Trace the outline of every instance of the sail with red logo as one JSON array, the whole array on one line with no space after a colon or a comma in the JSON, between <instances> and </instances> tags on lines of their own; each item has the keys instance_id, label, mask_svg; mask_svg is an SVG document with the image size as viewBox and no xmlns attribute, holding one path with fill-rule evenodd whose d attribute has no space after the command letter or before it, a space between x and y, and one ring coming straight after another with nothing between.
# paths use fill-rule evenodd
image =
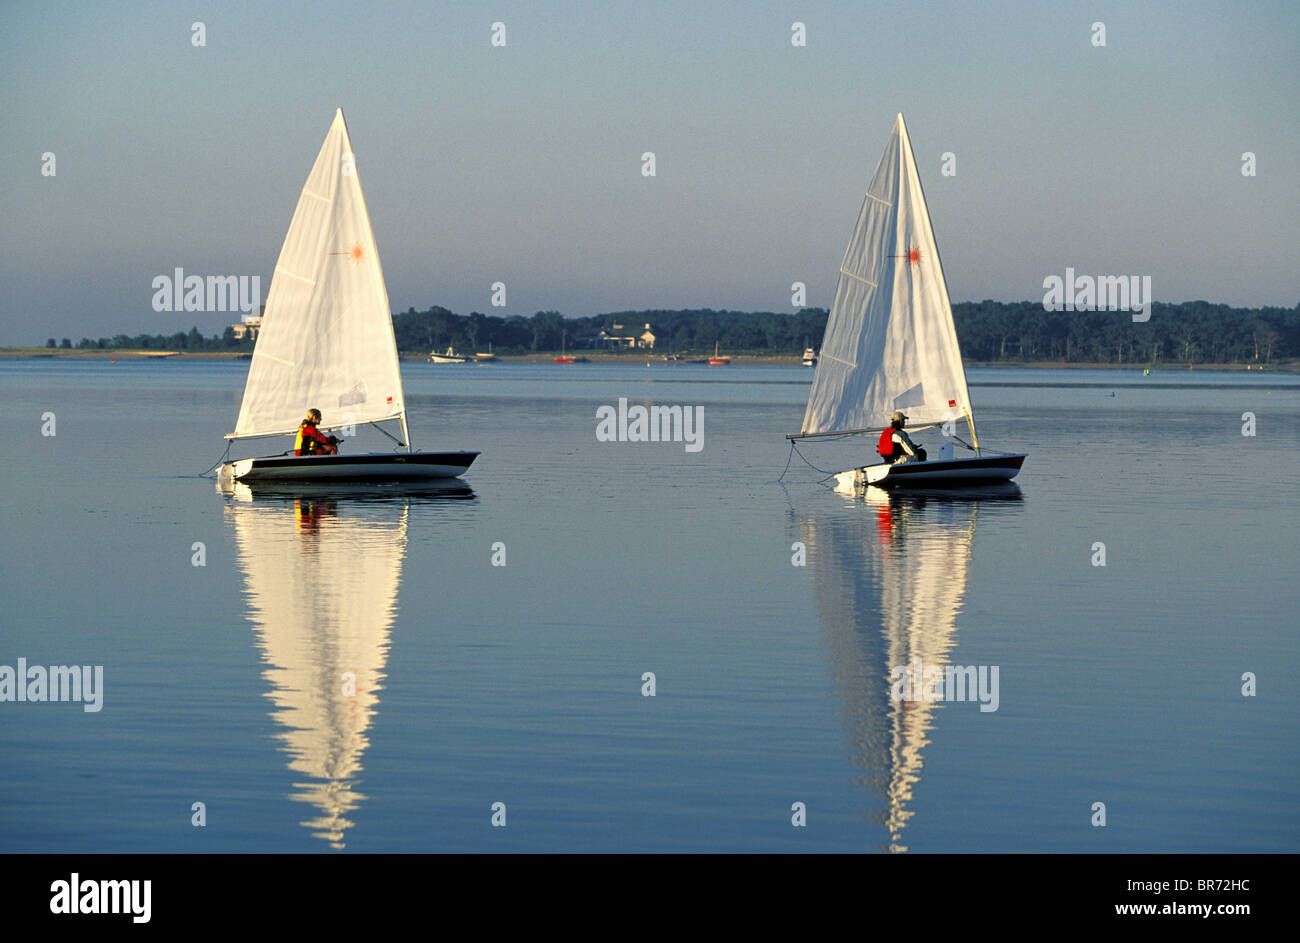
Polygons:
<instances>
[{"instance_id":1,"label":"sail with red logo","mask_svg":"<svg viewBox=\"0 0 1300 943\"><path fill-rule=\"evenodd\" d=\"M343 429L343 446L358 427L373 426L398 443L406 452L351 453L340 446L339 454L277 455L226 461L220 467L218 481L400 480L456 477L464 473L479 452L414 452L411 447L391 311L371 223L361 187L360 172L342 110L338 109L302 190L273 274L234 432L225 436L229 440L295 435L309 412L319 412L318 430ZM398 424L400 439L383 428L385 421Z\"/></svg>"},{"instance_id":2,"label":"sail with red logo","mask_svg":"<svg viewBox=\"0 0 1300 943\"><path fill-rule=\"evenodd\" d=\"M792 440L901 431L900 459L858 467L835 476L839 487L915 485L928 487L1010 480L1020 471L1024 454L988 454L979 445L947 287L904 117L900 113L867 190L858 220L840 266L838 282L800 432L786 436ZM914 449L908 433L937 429L943 438L933 450ZM969 442L957 435L958 423L965 425ZM971 455L956 458L955 448L962 447Z\"/></svg>"}]
</instances>

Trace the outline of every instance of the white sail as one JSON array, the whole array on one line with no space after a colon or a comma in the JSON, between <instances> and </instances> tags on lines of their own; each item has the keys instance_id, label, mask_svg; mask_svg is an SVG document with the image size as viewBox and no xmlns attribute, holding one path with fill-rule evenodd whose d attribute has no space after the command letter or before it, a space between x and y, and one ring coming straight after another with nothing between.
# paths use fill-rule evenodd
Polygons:
<instances>
[{"instance_id":1,"label":"white sail","mask_svg":"<svg viewBox=\"0 0 1300 943\"><path fill-rule=\"evenodd\" d=\"M895 409L907 413L911 429L970 416L970 403L946 285L907 131L901 112L867 191L856 228L845 253L802 427L802 435L875 430L886 428Z\"/></svg>"},{"instance_id":2,"label":"white sail","mask_svg":"<svg viewBox=\"0 0 1300 943\"><path fill-rule=\"evenodd\" d=\"M343 114L339 108L302 191L273 276L235 431L229 438L295 433L308 409L319 408L323 414L322 428L400 418L404 414L403 395L390 308L380 263Z\"/></svg>"}]
</instances>

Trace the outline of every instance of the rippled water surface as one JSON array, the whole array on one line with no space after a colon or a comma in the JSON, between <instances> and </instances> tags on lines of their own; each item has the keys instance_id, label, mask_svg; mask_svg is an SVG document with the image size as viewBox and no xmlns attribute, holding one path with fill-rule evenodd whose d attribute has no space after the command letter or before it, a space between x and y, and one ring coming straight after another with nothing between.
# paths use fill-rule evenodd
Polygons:
<instances>
[{"instance_id":1,"label":"rippled water surface","mask_svg":"<svg viewBox=\"0 0 1300 943\"><path fill-rule=\"evenodd\" d=\"M5 457L0 665L103 665L102 711L71 703L0 702L0 849L11 851L417 851L421 850L1300 851L1300 737L1296 599L1300 382L1247 374L970 370L982 444L1030 453L1017 488L953 495L847 497L827 490L782 435L798 430L811 372L802 368L615 365L403 365L412 433L417 448L481 450L461 493L405 493L386 488L221 493L199 473L222 455L248 367L234 363L0 362ZM704 444L597 442L596 409L620 401L703 407ZM997 667L996 702L892 698L892 668ZM808 462L835 472L864 461L872 442L801 445ZM492 827L493 803L504 803L505 827ZM193 803L203 802L207 825L193 826ZM348 447L384 448L381 436ZM1090 824L1104 802L1106 827Z\"/></svg>"}]
</instances>

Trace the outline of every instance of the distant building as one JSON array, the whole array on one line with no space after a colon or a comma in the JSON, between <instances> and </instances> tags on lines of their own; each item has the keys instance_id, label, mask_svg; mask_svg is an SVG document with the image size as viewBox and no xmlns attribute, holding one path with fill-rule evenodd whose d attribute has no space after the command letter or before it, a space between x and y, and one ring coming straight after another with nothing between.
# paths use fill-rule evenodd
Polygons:
<instances>
[{"instance_id":1,"label":"distant building","mask_svg":"<svg viewBox=\"0 0 1300 943\"><path fill-rule=\"evenodd\" d=\"M614 324L608 329L603 329L598 336L603 345L624 348L654 349L656 338L649 323L644 323L644 332L639 335L633 334L621 324Z\"/></svg>"},{"instance_id":2,"label":"distant building","mask_svg":"<svg viewBox=\"0 0 1300 943\"><path fill-rule=\"evenodd\" d=\"M236 341L242 341L246 336L255 341L260 330L265 312L265 305L261 305L258 315L247 314L243 315L240 323L231 325Z\"/></svg>"}]
</instances>

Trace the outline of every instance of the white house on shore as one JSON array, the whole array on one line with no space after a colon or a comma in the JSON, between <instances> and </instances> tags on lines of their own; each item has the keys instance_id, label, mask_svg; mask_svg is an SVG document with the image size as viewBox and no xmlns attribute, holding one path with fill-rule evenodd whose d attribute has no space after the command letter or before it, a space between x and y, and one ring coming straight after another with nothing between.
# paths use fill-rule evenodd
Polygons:
<instances>
[{"instance_id":1,"label":"white house on shore","mask_svg":"<svg viewBox=\"0 0 1300 943\"><path fill-rule=\"evenodd\" d=\"M599 336L602 343L617 348L654 349L656 338L649 323L645 323L643 332L639 335L633 334L621 324L614 324L608 329L602 329Z\"/></svg>"},{"instance_id":2,"label":"white house on shore","mask_svg":"<svg viewBox=\"0 0 1300 943\"><path fill-rule=\"evenodd\" d=\"M243 315L240 323L231 325L236 340L241 341L247 336L251 339L255 340L260 329L265 311L265 305L261 305L258 315L247 314Z\"/></svg>"}]
</instances>

